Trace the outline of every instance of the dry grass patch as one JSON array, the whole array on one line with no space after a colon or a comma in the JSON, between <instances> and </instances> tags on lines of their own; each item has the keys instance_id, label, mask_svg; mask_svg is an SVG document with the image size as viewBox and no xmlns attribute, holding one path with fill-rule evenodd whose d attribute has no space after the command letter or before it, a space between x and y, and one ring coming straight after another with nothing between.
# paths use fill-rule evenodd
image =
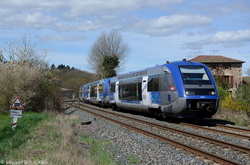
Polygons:
<instances>
[{"instance_id":1,"label":"dry grass patch","mask_svg":"<svg viewBox=\"0 0 250 165\"><path fill-rule=\"evenodd\" d=\"M248 112L240 110L230 110L222 108L219 108L219 109L215 115L212 117L215 119L219 119L229 121L234 123L239 126L243 126L250 127L250 112Z\"/></svg>"},{"instance_id":2,"label":"dry grass patch","mask_svg":"<svg viewBox=\"0 0 250 165\"><path fill-rule=\"evenodd\" d=\"M8 156L6 161L18 162L23 161L28 161L33 164L37 162L41 162L41 164L52 164L50 165L59 164L61 165L66 164L80 164L91 165L94 163L90 160L90 156L86 150L86 146L83 150L83 143L79 143L77 139L78 139L72 128L72 124L73 126L75 121L66 116L61 114L52 114L52 116L47 120L41 122L38 127L35 128L30 137L30 139L16 150L11 151L10 155Z\"/></svg>"}]
</instances>

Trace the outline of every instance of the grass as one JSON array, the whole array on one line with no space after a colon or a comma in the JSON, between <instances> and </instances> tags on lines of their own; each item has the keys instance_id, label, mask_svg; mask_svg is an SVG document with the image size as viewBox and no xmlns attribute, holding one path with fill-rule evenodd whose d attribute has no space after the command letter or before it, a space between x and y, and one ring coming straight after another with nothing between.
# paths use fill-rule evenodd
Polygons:
<instances>
[{"instance_id":1,"label":"grass","mask_svg":"<svg viewBox=\"0 0 250 165\"><path fill-rule=\"evenodd\" d=\"M133 155L128 155L128 161L129 163L127 164L131 165L136 164L140 164L140 162L139 158Z\"/></svg>"},{"instance_id":2,"label":"grass","mask_svg":"<svg viewBox=\"0 0 250 165\"><path fill-rule=\"evenodd\" d=\"M80 142L82 142L86 144L89 144L90 148L90 156L92 160L93 160L95 164L99 164L106 165L114 164L113 159L113 157L107 153L104 149L105 146L110 144L110 142L105 140L98 140L94 138L90 135L81 135L80 138Z\"/></svg>"},{"instance_id":3,"label":"grass","mask_svg":"<svg viewBox=\"0 0 250 165\"><path fill-rule=\"evenodd\" d=\"M64 165L68 164L103 165L117 164L114 160L114 158L104 149L112 147L109 141L105 140L96 139L83 129L80 124L81 120L75 116L67 116L60 114L42 113L24 112L22 118L18 118L18 124L16 129L13 131L11 127L12 123L12 119L9 114L0 114L0 165L11 164L52 164L50 165L59 164ZM245 121L249 121L245 114L239 112L220 110L216 117L231 121L235 121L238 125L246 125ZM133 155L127 155L128 164L140 164L140 159Z\"/></svg>"},{"instance_id":4,"label":"grass","mask_svg":"<svg viewBox=\"0 0 250 165\"><path fill-rule=\"evenodd\" d=\"M20 121L16 130L14 131L8 128L6 129L10 131L8 138L9 140L2 143L5 147L2 151L1 155L5 155L0 159L0 161L7 163L11 161L12 162L16 162L18 163L24 161L31 162L31 164L37 164L37 162L43 162L47 164L82 164L83 161L85 164L89 165L93 164L82 150L76 139L71 126L71 120L67 118L63 115L58 114L38 113L30 113L23 116ZM0 131L3 132L7 131Z\"/></svg>"},{"instance_id":5,"label":"grass","mask_svg":"<svg viewBox=\"0 0 250 165\"><path fill-rule=\"evenodd\" d=\"M14 130L12 130L12 118L8 115L0 115L1 122L0 129L0 160L5 159L7 155L20 146L27 141L30 137L30 131L36 126L38 122L49 116L46 114L37 114L29 112L23 115L22 118L19 118L17 128Z\"/></svg>"},{"instance_id":6,"label":"grass","mask_svg":"<svg viewBox=\"0 0 250 165\"><path fill-rule=\"evenodd\" d=\"M23 117L18 119L18 124L16 129L12 130L11 126L12 122L12 118L8 115L4 115L0 114L0 161L0 165L9 164L52 164L50 165L59 164L63 165L74 164L79 164L92 165L99 164L106 165L115 164L112 157L104 150L104 146L110 144L110 141L101 140L97 140L83 131L79 131L80 124L80 120L76 118L73 119L67 116L59 114L43 113L30 113L23 113Z\"/></svg>"}]
</instances>

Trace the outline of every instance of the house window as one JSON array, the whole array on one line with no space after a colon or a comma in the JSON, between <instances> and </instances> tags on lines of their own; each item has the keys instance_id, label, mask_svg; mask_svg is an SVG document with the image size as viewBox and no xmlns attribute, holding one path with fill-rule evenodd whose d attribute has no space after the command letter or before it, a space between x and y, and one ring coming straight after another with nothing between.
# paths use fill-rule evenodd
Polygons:
<instances>
[{"instance_id":1,"label":"house window","mask_svg":"<svg viewBox=\"0 0 250 165\"><path fill-rule=\"evenodd\" d=\"M231 71L231 64L224 64L224 69L230 69Z\"/></svg>"},{"instance_id":2,"label":"house window","mask_svg":"<svg viewBox=\"0 0 250 165\"><path fill-rule=\"evenodd\" d=\"M224 81L230 84L233 84L234 80L234 77L232 76L224 76Z\"/></svg>"},{"instance_id":3,"label":"house window","mask_svg":"<svg viewBox=\"0 0 250 165\"><path fill-rule=\"evenodd\" d=\"M216 64L210 64L210 69L216 69L217 65L216 67Z\"/></svg>"}]
</instances>

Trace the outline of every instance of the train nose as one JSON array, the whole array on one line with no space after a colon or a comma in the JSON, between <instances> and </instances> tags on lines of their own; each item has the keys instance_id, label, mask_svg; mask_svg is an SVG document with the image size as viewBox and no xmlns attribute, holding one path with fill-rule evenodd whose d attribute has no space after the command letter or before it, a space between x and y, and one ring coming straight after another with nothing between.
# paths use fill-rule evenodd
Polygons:
<instances>
[{"instance_id":1,"label":"train nose","mask_svg":"<svg viewBox=\"0 0 250 165\"><path fill-rule=\"evenodd\" d=\"M206 110L210 112L211 112L210 108L211 106L210 105L212 104L208 103L201 103L200 107L201 107L202 110Z\"/></svg>"}]
</instances>

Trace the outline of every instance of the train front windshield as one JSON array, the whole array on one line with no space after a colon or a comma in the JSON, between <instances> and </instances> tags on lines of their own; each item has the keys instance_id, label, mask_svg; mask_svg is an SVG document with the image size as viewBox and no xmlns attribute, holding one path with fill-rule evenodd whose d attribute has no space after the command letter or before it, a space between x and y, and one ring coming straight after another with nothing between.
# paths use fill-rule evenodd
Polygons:
<instances>
[{"instance_id":1,"label":"train front windshield","mask_svg":"<svg viewBox=\"0 0 250 165\"><path fill-rule=\"evenodd\" d=\"M206 71L204 67L202 66L179 66L180 70L183 80L184 84L189 85L200 85L198 86L205 85L211 85L212 83L208 76Z\"/></svg>"}]
</instances>

